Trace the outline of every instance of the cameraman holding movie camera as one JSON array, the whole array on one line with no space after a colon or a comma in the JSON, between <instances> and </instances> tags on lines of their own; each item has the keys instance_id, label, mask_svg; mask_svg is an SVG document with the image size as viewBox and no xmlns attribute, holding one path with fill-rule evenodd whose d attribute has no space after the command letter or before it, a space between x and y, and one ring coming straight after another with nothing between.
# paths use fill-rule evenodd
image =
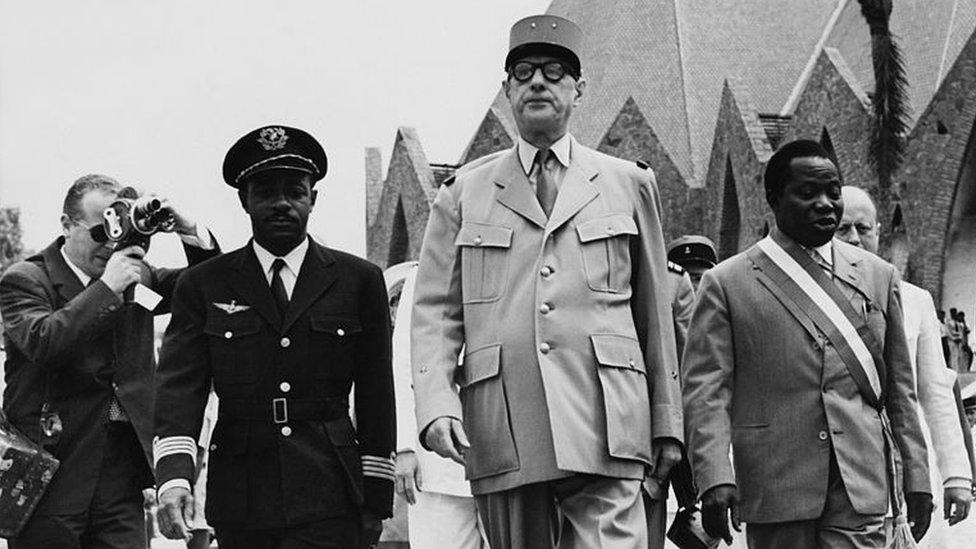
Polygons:
<instances>
[{"instance_id":1,"label":"cameraman holding movie camera","mask_svg":"<svg viewBox=\"0 0 976 549\"><path fill-rule=\"evenodd\" d=\"M143 262L151 233L178 232L190 266L220 253L211 234L173 208L165 198L139 197L134 191L103 175L87 175L75 181L66 194L61 219L63 235L41 252L10 267L0 279L0 308L6 352L3 410L15 427L60 460L60 466L24 529L8 542L11 549L32 548L147 547L142 489L152 486L151 436L154 401L153 315L168 313L170 297L181 269L158 269Z\"/></svg>"}]
</instances>

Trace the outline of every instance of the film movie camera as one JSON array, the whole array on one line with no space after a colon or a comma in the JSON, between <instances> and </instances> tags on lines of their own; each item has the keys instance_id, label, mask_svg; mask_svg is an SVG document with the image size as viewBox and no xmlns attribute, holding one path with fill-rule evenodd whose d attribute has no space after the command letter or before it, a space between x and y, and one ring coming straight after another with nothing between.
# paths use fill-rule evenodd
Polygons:
<instances>
[{"instance_id":1,"label":"film movie camera","mask_svg":"<svg viewBox=\"0 0 976 549\"><path fill-rule=\"evenodd\" d=\"M125 187L118 193L118 199L103 211L103 226L108 239L116 242L118 250L135 244L148 251L151 236L158 232L171 232L175 230L176 221L171 210L163 207L161 201L153 196L139 196L136 190L131 187Z\"/></svg>"}]
</instances>

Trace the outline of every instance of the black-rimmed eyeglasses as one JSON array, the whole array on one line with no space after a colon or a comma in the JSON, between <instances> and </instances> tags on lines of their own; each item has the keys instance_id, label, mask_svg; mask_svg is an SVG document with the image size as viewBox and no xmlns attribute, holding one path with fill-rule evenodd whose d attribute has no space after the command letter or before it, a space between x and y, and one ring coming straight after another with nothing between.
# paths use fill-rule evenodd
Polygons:
<instances>
[{"instance_id":1,"label":"black-rimmed eyeglasses","mask_svg":"<svg viewBox=\"0 0 976 549\"><path fill-rule=\"evenodd\" d=\"M526 61L520 61L511 66L509 73L514 79L520 82L525 82L531 79L534 75L537 69L541 69L543 77L547 80L554 83L560 81L567 73L571 72L565 63L558 61L550 61L543 63L534 63Z\"/></svg>"}]
</instances>

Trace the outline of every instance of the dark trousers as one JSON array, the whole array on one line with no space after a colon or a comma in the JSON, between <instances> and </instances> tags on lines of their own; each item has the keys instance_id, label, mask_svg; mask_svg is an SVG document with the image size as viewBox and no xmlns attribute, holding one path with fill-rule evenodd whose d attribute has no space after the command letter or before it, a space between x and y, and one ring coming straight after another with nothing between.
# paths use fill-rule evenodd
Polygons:
<instances>
[{"instance_id":1,"label":"dark trousers","mask_svg":"<svg viewBox=\"0 0 976 549\"><path fill-rule=\"evenodd\" d=\"M282 528L260 529L247 529L246 525L234 524L214 524L219 549L355 549L361 546L361 520L359 514L340 517L332 517L314 522Z\"/></svg>"},{"instance_id":2,"label":"dark trousers","mask_svg":"<svg viewBox=\"0 0 976 549\"><path fill-rule=\"evenodd\" d=\"M148 474L146 459L132 426L128 423L113 423L100 427L107 429L107 438L98 481L88 510L77 514L59 515L35 515L28 522L19 536L8 541L9 549L107 549L128 548L139 549L147 547L142 491ZM55 493L44 497L58 497Z\"/></svg>"}]
</instances>

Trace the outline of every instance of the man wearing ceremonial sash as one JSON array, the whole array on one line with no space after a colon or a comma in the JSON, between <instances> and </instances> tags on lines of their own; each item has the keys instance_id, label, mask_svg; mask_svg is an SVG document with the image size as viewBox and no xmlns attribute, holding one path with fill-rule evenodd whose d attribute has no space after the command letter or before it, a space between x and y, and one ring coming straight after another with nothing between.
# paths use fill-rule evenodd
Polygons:
<instances>
[{"instance_id":1,"label":"man wearing ceremonial sash","mask_svg":"<svg viewBox=\"0 0 976 549\"><path fill-rule=\"evenodd\" d=\"M914 383L903 329L897 270L874 255L831 238L844 212L838 173L827 152L815 141L796 141L783 146L769 161L764 178L766 197L776 219L776 228L761 242L715 267L703 276L682 363L687 447L702 500L704 528L712 535L731 541L727 518L738 531L741 521L746 523L749 547L885 547L884 517L890 505L898 509L902 493L906 495L908 520L916 540L927 530L931 505L926 448L915 407ZM731 443L735 468L728 455Z\"/></svg>"}]
</instances>

